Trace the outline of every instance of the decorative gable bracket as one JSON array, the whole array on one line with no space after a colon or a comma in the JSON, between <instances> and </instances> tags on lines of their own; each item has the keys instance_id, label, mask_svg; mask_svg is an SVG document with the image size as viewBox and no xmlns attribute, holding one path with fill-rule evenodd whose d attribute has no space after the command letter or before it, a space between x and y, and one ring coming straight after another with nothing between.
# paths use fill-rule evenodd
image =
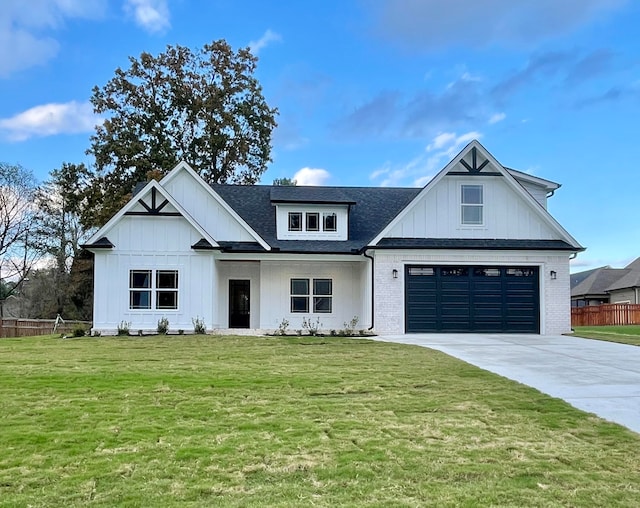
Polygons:
<instances>
[{"instance_id":1,"label":"decorative gable bracket","mask_svg":"<svg viewBox=\"0 0 640 508\"><path fill-rule=\"evenodd\" d=\"M127 211L125 215L143 216L147 215L158 216L181 216L180 212L162 212L163 208L170 203L166 198L160 203L157 203L157 190L154 186L151 190L151 205L147 204L142 198L137 201L146 211Z\"/></svg>"},{"instance_id":2,"label":"decorative gable bracket","mask_svg":"<svg viewBox=\"0 0 640 508\"><path fill-rule=\"evenodd\" d=\"M502 173L497 172L481 171L491 162L488 158L479 164L478 155L478 150L475 146L470 149L471 155L471 165L461 157L459 163L468 171L451 171L447 173L448 175L469 176L471 175L476 176L480 175L485 176L503 176Z\"/></svg>"}]
</instances>

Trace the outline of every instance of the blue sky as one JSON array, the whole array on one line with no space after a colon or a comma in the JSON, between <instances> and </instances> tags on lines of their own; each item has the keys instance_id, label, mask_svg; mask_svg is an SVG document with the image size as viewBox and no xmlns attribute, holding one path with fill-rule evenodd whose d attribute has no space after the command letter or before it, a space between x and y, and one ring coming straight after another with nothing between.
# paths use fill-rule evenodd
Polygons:
<instances>
[{"instance_id":1,"label":"blue sky","mask_svg":"<svg viewBox=\"0 0 640 508\"><path fill-rule=\"evenodd\" d=\"M424 186L470 139L477 138L502 164L563 184L549 203L550 212L588 249L571 264L574 271L608 264L619 268L640 255L640 177L636 166L640 108L640 38L636 35L640 20L640 2L622 0L303 0L1 0L0 17L0 161L29 167L41 181L64 162L92 162L85 154L96 120L88 102L93 86L103 86L119 67L128 67L128 58L144 51L156 54L175 44L197 48L216 39L225 39L235 48L250 46L259 58L257 75L269 104L280 111L273 141L273 161L261 181L266 184L279 177L293 177L306 184Z\"/></svg>"}]
</instances>

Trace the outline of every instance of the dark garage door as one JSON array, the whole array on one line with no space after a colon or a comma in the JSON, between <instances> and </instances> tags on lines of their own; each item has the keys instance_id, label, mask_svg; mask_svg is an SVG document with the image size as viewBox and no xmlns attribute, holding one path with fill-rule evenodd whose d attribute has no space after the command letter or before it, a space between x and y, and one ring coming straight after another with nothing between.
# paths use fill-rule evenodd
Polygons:
<instances>
[{"instance_id":1,"label":"dark garage door","mask_svg":"<svg viewBox=\"0 0 640 508\"><path fill-rule=\"evenodd\" d=\"M407 333L418 332L490 332L539 333L539 267L450 266L407 266L405 270L405 329Z\"/></svg>"}]
</instances>

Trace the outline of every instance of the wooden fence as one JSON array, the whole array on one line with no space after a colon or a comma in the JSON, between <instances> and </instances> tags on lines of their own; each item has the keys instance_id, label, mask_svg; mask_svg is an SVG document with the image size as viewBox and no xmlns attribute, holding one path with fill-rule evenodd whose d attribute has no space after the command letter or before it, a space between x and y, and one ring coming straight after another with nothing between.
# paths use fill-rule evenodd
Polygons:
<instances>
[{"instance_id":1,"label":"wooden fence","mask_svg":"<svg viewBox=\"0 0 640 508\"><path fill-rule=\"evenodd\" d=\"M580 307L571 309L571 315L572 327L581 326L596 326L619 325L640 325L640 304L607 304L603 305Z\"/></svg>"},{"instance_id":2,"label":"wooden fence","mask_svg":"<svg viewBox=\"0 0 640 508\"><path fill-rule=\"evenodd\" d=\"M55 319L47 320L25 319L3 318L0 322L0 338L32 336L52 334L54 329L55 323ZM63 323L59 323L56 329L55 333L61 333L70 334L78 327L82 327L88 330L91 326L91 322L83 321L74 321L68 320Z\"/></svg>"}]
</instances>

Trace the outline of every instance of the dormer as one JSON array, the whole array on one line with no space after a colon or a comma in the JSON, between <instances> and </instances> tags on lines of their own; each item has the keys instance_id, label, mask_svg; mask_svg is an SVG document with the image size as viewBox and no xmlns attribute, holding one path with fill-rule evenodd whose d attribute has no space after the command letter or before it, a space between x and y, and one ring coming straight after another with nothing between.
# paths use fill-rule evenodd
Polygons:
<instances>
[{"instance_id":1,"label":"dormer","mask_svg":"<svg viewBox=\"0 0 640 508\"><path fill-rule=\"evenodd\" d=\"M276 207L276 227L278 240L323 240L344 241L348 240L348 223L350 206L356 203L338 190L333 189L314 187L281 186L272 188L270 196L272 205Z\"/></svg>"}]
</instances>

